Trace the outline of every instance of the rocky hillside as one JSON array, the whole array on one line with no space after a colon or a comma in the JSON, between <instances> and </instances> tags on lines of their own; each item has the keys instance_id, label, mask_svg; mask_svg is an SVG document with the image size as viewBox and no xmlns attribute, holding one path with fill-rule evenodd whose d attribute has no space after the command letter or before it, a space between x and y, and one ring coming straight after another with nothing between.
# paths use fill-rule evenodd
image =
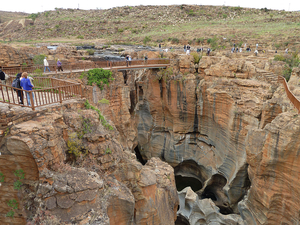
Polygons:
<instances>
[{"instance_id":1,"label":"rocky hillside","mask_svg":"<svg viewBox=\"0 0 300 225\"><path fill-rule=\"evenodd\" d=\"M21 12L13 12L1 11L0 9L0 24L3 23L7 22L11 20L19 20L24 19L29 16L29 14Z\"/></svg>"},{"instance_id":2,"label":"rocky hillside","mask_svg":"<svg viewBox=\"0 0 300 225\"><path fill-rule=\"evenodd\" d=\"M195 45L203 45L209 44L216 49L222 49L235 43L240 44L247 42L249 44L259 43L269 49L283 49L287 46L291 48L297 48L299 44L297 38L300 32L300 12L290 12L270 10L266 8L260 9L253 9L237 7L217 6L183 5L171 6L152 6L120 7L104 10L89 10L57 9L53 11L48 11L38 14L32 14L28 16L34 20L23 24L18 22L14 23L8 22L0 24L0 39L7 41L36 42L56 40L57 41L72 42L70 41L84 42L88 40L102 40L107 43L144 44L157 46L158 41L164 45L173 46L189 43ZM3 13L4 12L0 12L0 17Z\"/></svg>"}]
</instances>

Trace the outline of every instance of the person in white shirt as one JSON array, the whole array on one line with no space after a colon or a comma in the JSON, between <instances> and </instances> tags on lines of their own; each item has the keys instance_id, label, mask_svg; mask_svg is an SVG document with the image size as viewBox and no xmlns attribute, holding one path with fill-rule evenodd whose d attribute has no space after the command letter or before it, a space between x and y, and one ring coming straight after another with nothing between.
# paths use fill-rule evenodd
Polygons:
<instances>
[{"instance_id":1,"label":"person in white shirt","mask_svg":"<svg viewBox=\"0 0 300 225\"><path fill-rule=\"evenodd\" d=\"M48 69L50 73L50 71L49 64L46 57L44 59L44 71L45 73L46 69Z\"/></svg>"}]
</instances>

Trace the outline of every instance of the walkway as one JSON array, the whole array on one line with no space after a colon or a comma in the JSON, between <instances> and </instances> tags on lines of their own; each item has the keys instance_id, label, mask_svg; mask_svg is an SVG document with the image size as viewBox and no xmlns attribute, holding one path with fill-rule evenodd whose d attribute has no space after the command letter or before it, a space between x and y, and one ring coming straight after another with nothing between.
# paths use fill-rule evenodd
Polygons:
<instances>
[{"instance_id":1,"label":"walkway","mask_svg":"<svg viewBox=\"0 0 300 225\"><path fill-rule=\"evenodd\" d=\"M34 87L35 87L33 91L26 91L22 89L14 88L9 85L4 85L0 84L0 103L4 103L14 105L25 107L30 107L33 111L37 107L43 106L55 103L61 103L66 100L73 98L82 98L82 93L81 84L62 80L54 78L46 78L36 77L33 82ZM23 104L21 104L21 99L23 99Z\"/></svg>"},{"instance_id":2,"label":"walkway","mask_svg":"<svg viewBox=\"0 0 300 225\"><path fill-rule=\"evenodd\" d=\"M73 63L63 64L62 67L64 71L59 73L81 72L92 69L97 68L101 68L109 70L116 70L120 71L136 69L144 69L165 68L170 66L170 59L159 59L137 60L127 61L96 61L98 62L86 61ZM33 65L31 66L7 67L3 67L2 69L6 74L15 76L14 75L20 72L27 72L30 74L43 74L44 69L44 65ZM50 69L52 73L58 73L56 65L50 65Z\"/></svg>"}]
</instances>

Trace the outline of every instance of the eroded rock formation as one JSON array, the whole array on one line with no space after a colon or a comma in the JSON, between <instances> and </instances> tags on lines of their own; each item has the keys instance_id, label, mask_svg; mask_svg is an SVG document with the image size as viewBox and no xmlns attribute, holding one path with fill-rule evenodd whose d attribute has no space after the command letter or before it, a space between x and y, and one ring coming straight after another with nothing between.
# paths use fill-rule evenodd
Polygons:
<instances>
[{"instance_id":1,"label":"eroded rock formation","mask_svg":"<svg viewBox=\"0 0 300 225\"><path fill-rule=\"evenodd\" d=\"M157 158L152 158L144 166L136 160L135 155L123 149L118 140L118 132L105 130L98 118L98 114L92 110L86 110L81 104L81 109L77 107L61 112L44 113L31 120L19 123L11 127L9 136L2 138L0 159L4 162L9 159L19 163L17 167L7 168L8 163L2 163L0 169L6 176L4 184L0 189L8 194L0 197L5 203L9 199L18 199L19 205L15 218L8 218L4 215L9 211L9 207L2 203L1 212L1 224L7 224L27 218L29 224L47 223L52 220L54 224L145 224L149 223L160 224L174 224L178 204L178 200L173 171L172 167ZM11 185L13 181L13 173L16 168L24 170L26 177L21 191L14 191Z\"/></svg>"},{"instance_id":2,"label":"eroded rock formation","mask_svg":"<svg viewBox=\"0 0 300 225\"><path fill-rule=\"evenodd\" d=\"M273 224L279 223L294 224L299 223L299 169L298 139L300 129L299 118L286 96L283 87L276 83L276 74L283 69L282 63L270 64L269 59L252 57L244 58L222 55L202 58L199 64L195 66L193 56L179 55L172 53L165 54L172 59L171 66L165 70L147 70L127 71L127 80L124 84L124 74L114 71L115 80L102 91L96 86L85 86L85 77L82 82L84 86L84 96L102 111L108 121L114 125L114 131L106 131L98 120L96 112L88 110L68 110L61 113L44 114L27 122L17 123L13 125L9 136L2 139L3 146L13 139L26 144L36 163L39 176L40 187L33 189L37 193L32 204L35 211L35 219L47 219L49 214L55 216L57 221L84 223L100 222L104 224L174 224L178 204L175 183L179 192L180 205L176 224ZM294 69L290 83L297 90L299 71ZM81 157L75 157L67 152L74 146L82 152ZM100 103L102 98L109 99L109 104ZM5 153L12 152L6 147ZM82 209L80 216L76 213ZM84 129L91 124L90 129Z\"/></svg>"}]
</instances>

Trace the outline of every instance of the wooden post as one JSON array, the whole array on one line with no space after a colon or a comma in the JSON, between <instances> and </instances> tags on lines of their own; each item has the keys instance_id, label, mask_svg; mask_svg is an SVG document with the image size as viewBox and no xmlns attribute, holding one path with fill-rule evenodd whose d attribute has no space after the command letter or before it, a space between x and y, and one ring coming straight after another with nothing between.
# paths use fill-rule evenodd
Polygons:
<instances>
[{"instance_id":1,"label":"wooden post","mask_svg":"<svg viewBox=\"0 0 300 225\"><path fill-rule=\"evenodd\" d=\"M81 99L83 97L82 94L82 88L81 84L79 84L79 88Z\"/></svg>"},{"instance_id":2,"label":"wooden post","mask_svg":"<svg viewBox=\"0 0 300 225\"><path fill-rule=\"evenodd\" d=\"M29 91L30 99L31 106L33 111L35 110L34 102L33 97L33 91Z\"/></svg>"},{"instance_id":3,"label":"wooden post","mask_svg":"<svg viewBox=\"0 0 300 225\"><path fill-rule=\"evenodd\" d=\"M59 97L60 103L62 103L61 89L61 87L58 87Z\"/></svg>"}]
</instances>

